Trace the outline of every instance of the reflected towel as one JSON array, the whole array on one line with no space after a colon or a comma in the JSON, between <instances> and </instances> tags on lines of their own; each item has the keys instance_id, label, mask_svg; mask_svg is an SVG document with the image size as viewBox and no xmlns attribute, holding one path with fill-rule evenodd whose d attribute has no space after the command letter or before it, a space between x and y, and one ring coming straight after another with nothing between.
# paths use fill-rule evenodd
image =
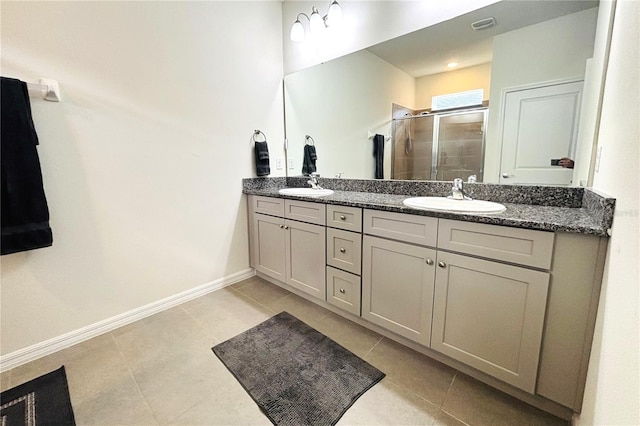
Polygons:
<instances>
[{"instance_id":1,"label":"reflected towel","mask_svg":"<svg viewBox=\"0 0 640 426\"><path fill-rule=\"evenodd\" d=\"M49 211L44 191L40 163L37 151L38 139L33 122L26 82L1 76L0 96L1 126L0 142L1 148L1 250L2 255L45 247L52 246L52 233L49 224Z\"/></svg>"},{"instance_id":2,"label":"reflected towel","mask_svg":"<svg viewBox=\"0 0 640 426\"><path fill-rule=\"evenodd\" d=\"M375 179L383 179L384 173L383 174L384 154L384 135L376 134L373 139L374 148L373 155L375 159Z\"/></svg>"},{"instance_id":3,"label":"reflected towel","mask_svg":"<svg viewBox=\"0 0 640 426\"><path fill-rule=\"evenodd\" d=\"M308 175L312 173L316 172L316 165L317 155L316 151L315 146L311 145L305 145L304 148L303 158L302 175Z\"/></svg>"},{"instance_id":4,"label":"reflected towel","mask_svg":"<svg viewBox=\"0 0 640 426\"><path fill-rule=\"evenodd\" d=\"M270 174L270 168L268 146L266 141L262 142L255 142L255 154L256 172L258 177L266 176Z\"/></svg>"}]
</instances>

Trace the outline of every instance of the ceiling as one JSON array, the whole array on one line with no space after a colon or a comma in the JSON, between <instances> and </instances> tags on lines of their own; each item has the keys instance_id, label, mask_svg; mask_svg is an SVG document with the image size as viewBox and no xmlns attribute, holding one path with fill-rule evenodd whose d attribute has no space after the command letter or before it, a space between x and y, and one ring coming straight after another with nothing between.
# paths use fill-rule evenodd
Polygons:
<instances>
[{"instance_id":1,"label":"ceiling","mask_svg":"<svg viewBox=\"0 0 640 426\"><path fill-rule=\"evenodd\" d=\"M491 62L493 37L499 34L598 6L598 0L503 0L491 5L455 18L373 46L367 49L372 53L414 77L419 77L446 71L446 64L453 61L459 62L458 69ZM474 31L471 27L471 23L489 17L494 17L497 25L489 29Z\"/></svg>"}]
</instances>

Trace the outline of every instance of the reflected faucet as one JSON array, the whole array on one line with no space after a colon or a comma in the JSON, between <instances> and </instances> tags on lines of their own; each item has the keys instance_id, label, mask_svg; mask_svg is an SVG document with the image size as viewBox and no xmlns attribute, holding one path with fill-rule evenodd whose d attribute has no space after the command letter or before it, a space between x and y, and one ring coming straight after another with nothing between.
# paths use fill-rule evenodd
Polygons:
<instances>
[{"instance_id":1,"label":"reflected faucet","mask_svg":"<svg viewBox=\"0 0 640 426\"><path fill-rule=\"evenodd\" d=\"M471 200L471 198L465 195L464 192L463 184L463 180L459 178L457 178L453 180L453 185L451 194L446 198L448 198L456 200Z\"/></svg>"},{"instance_id":2,"label":"reflected faucet","mask_svg":"<svg viewBox=\"0 0 640 426\"><path fill-rule=\"evenodd\" d=\"M311 185L312 189L324 189L318 184L318 180L317 180L320 176L320 174L315 172L314 172L310 174L310 179L306 182Z\"/></svg>"}]
</instances>

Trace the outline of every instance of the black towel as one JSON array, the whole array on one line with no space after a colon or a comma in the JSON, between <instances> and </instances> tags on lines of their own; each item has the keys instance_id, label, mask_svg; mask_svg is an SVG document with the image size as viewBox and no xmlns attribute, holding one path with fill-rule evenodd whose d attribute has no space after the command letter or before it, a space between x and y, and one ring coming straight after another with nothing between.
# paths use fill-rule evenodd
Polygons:
<instances>
[{"instance_id":1,"label":"black towel","mask_svg":"<svg viewBox=\"0 0 640 426\"><path fill-rule=\"evenodd\" d=\"M374 146L373 155L375 158L375 179L383 179L384 173L383 175L384 152L384 135L376 134L373 139Z\"/></svg>"},{"instance_id":2,"label":"black towel","mask_svg":"<svg viewBox=\"0 0 640 426\"><path fill-rule=\"evenodd\" d=\"M262 142L254 142L255 146L255 154L256 172L258 177L266 176L270 174L269 154L268 150L268 146L266 141Z\"/></svg>"},{"instance_id":3,"label":"black towel","mask_svg":"<svg viewBox=\"0 0 640 426\"><path fill-rule=\"evenodd\" d=\"M317 156L315 146L311 145L305 144L304 149L303 161L302 172L303 175L309 175L312 173L316 172L316 164Z\"/></svg>"},{"instance_id":4,"label":"black towel","mask_svg":"<svg viewBox=\"0 0 640 426\"><path fill-rule=\"evenodd\" d=\"M1 255L52 246L52 233L49 224L49 212L43 186L40 164L37 151L38 139L33 122L26 83L15 79L1 77L0 95L1 125L0 143L1 147Z\"/></svg>"}]
</instances>

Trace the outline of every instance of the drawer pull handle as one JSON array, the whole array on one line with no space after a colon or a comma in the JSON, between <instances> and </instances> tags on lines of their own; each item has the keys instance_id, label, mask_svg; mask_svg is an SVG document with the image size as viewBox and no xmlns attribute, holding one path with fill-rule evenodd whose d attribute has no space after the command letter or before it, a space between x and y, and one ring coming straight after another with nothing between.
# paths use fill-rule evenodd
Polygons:
<instances>
[{"instance_id":1,"label":"drawer pull handle","mask_svg":"<svg viewBox=\"0 0 640 426\"><path fill-rule=\"evenodd\" d=\"M427 260L426 258L426 264L430 266L434 264L434 261L433 260L428 258Z\"/></svg>"},{"instance_id":2,"label":"drawer pull handle","mask_svg":"<svg viewBox=\"0 0 640 426\"><path fill-rule=\"evenodd\" d=\"M447 266L445 262L441 261L439 263L438 261L438 266L442 268L445 268Z\"/></svg>"},{"instance_id":3,"label":"drawer pull handle","mask_svg":"<svg viewBox=\"0 0 640 426\"><path fill-rule=\"evenodd\" d=\"M341 214L340 219L344 221L345 219L346 221L346 218L343 214L342 216Z\"/></svg>"},{"instance_id":4,"label":"drawer pull handle","mask_svg":"<svg viewBox=\"0 0 640 426\"><path fill-rule=\"evenodd\" d=\"M345 294L345 289L341 288L339 291L340 293Z\"/></svg>"},{"instance_id":5,"label":"drawer pull handle","mask_svg":"<svg viewBox=\"0 0 640 426\"><path fill-rule=\"evenodd\" d=\"M346 249L344 248L340 248L340 252L343 253L347 252L346 251Z\"/></svg>"}]
</instances>

